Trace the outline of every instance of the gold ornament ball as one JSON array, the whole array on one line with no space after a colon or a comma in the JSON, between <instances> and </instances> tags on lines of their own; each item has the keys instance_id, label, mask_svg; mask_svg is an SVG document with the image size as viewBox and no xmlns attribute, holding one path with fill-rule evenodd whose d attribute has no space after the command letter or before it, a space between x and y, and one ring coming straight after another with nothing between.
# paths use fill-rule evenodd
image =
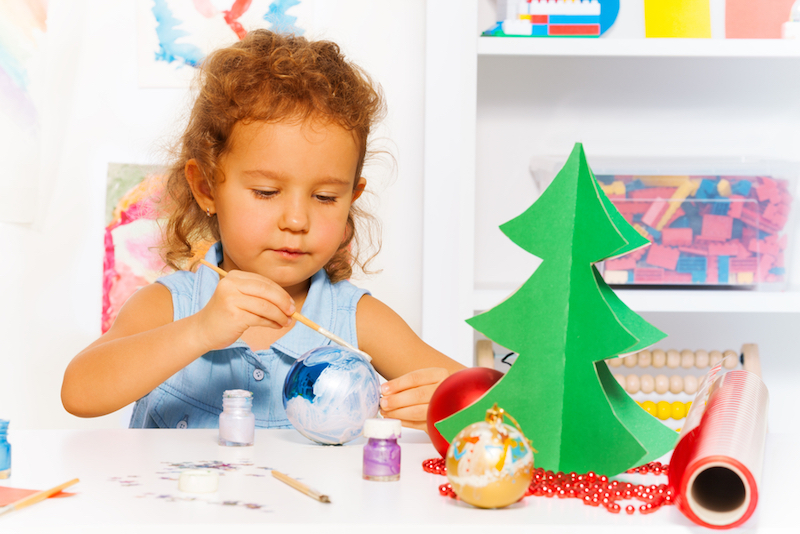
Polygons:
<instances>
[{"instance_id":1,"label":"gold ornament ball","mask_svg":"<svg viewBox=\"0 0 800 534\"><path fill-rule=\"evenodd\" d=\"M523 497L532 480L534 460L533 449L528 441L519 430L502 422L503 410L495 411L491 408L487 413L486 421L472 424L460 432L452 441L446 456L447 475L453 490L461 500L479 508L501 508L517 502Z\"/></svg>"}]
</instances>

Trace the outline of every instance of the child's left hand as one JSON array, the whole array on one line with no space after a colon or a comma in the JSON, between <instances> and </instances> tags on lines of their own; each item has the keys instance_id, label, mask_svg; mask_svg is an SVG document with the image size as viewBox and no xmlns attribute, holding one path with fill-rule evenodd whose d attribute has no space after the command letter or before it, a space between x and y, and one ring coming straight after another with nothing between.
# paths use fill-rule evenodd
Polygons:
<instances>
[{"instance_id":1,"label":"child's left hand","mask_svg":"<svg viewBox=\"0 0 800 534\"><path fill-rule=\"evenodd\" d=\"M397 419L401 420L403 426L427 431L427 414L429 402L434 392L440 383L451 374L444 368L433 367L416 370L384 383L381 387L382 396L380 403L381 413L384 417Z\"/></svg>"}]
</instances>

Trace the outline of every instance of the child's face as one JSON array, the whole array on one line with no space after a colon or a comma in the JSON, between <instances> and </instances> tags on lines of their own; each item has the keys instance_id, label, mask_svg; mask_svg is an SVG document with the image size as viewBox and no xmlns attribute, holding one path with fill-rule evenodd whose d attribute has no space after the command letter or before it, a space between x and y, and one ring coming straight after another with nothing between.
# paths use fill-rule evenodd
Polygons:
<instances>
[{"instance_id":1,"label":"child's face","mask_svg":"<svg viewBox=\"0 0 800 534\"><path fill-rule=\"evenodd\" d=\"M270 123L258 122L236 125L232 137L232 149L221 161L225 179L214 190L214 206L218 219L224 254L223 268L250 271L268 277L289 291L306 289L309 278L326 264L336 252L344 237L347 218L351 204L359 153L353 135L337 125L308 121L300 123Z\"/></svg>"}]
</instances>

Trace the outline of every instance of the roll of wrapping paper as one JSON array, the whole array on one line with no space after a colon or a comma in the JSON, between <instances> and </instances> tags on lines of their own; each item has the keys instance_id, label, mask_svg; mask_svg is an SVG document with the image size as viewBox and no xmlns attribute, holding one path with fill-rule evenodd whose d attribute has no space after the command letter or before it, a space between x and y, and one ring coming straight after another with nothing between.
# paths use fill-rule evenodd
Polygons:
<instances>
[{"instance_id":1,"label":"roll of wrapping paper","mask_svg":"<svg viewBox=\"0 0 800 534\"><path fill-rule=\"evenodd\" d=\"M708 528L723 529L740 526L753 514L758 502L759 488L764 458L767 424L768 390L759 376L747 370L733 370L721 375L722 361L706 375L693 403L670 461L669 482L674 492L678 509L695 523Z\"/></svg>"}]
</instances>

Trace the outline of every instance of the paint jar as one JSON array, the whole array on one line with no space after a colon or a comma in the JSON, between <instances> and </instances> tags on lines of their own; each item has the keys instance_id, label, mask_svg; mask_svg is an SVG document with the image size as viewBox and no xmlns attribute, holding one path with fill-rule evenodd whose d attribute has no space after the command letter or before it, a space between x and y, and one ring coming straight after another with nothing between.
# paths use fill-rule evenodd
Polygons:
<instances>
[{"instance_id":1,"label":"paint jar","mask_svg":"<svg viewBox=\"0 0 800 534\"><path fill-rule=\"evenodd\" d=\"M365 421L363 432L364 437L368 438L368 443L364 446L363 459L363 479L374 481L395 481L400 479L401 449L397 441L401 434L401 421L396 419L388 419L372 418Z\"/></svg>"},{"instance_id":2,"label":"paint jar","mask_svg":"<svg viewBox=\"0 0 800 534\"><path fill-rule=\"evenodd\" d=\"M0 419L0 479L6 479L10 477L11 473L11 446L7 439L7 432L9 421Z\"/></svg>"},{"instance_id":3,"label":"paint jar","mask_svg":"<svg viewBox=\"0 0 800 534\"><path fill-rule=\"evenodd\" d=\"M223 393L223 411L220 415L219 422L219 444L225 446L251 446L254 442L255 417L252 411L252 404L253 396L252 392L244 390L228 390Z\"/></svg>"}]
</instances>

